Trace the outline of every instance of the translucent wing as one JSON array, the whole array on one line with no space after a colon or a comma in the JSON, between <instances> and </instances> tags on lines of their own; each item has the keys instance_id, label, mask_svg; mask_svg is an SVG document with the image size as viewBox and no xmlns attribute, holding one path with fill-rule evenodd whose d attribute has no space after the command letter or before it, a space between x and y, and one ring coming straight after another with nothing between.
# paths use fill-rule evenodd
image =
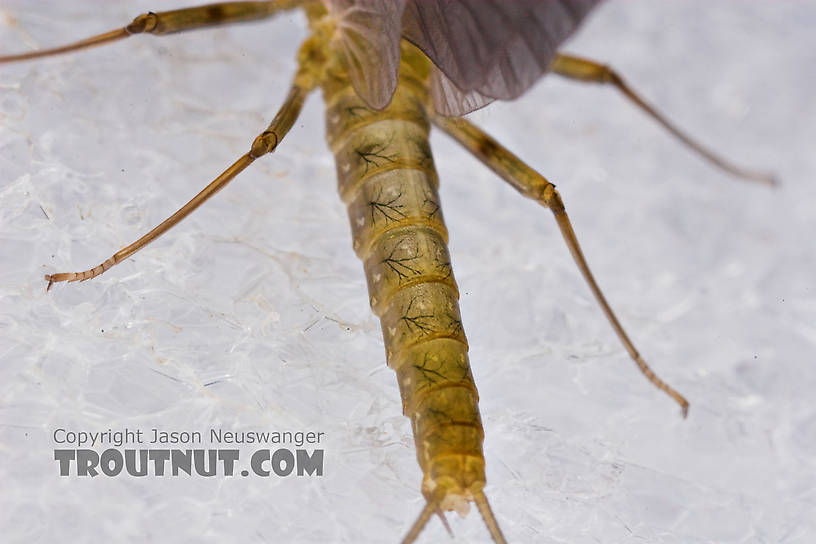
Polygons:
<instances>
[{"instance_id":1,"label":"translucent wing","mask_svg":"<svg viewBox=\"0 0 816 544\"><path fill-rule=\"evenodd\" d=\"M329 11L336 18L338 35L335 42L343 51L348 62L351 81L358 95L370 106L378 110L387 107L396 88L400 54L400 42L403 10L405 5L404 0L329 0L327 4Z\"/></svg>"},{"instance_id":2,"label":"translucent wing","mask_svg":"<svg viewBox=\"0 0 816 544\"><path fill-rule=\"evenodd\" d=\"M403 17L403 36L423 50L442 73L433 75L432 94L437 111L445 115L461 115L486 104L492 99L510 99L518 97L546 71L559 46L579 25L585 16L600 0L408 0Z\"/></svg>"},{"instance_id":3,"label":"translucent wing","mask_svg":"<svg viewBox=\"0 0 816 544\"><path fill-rule=\"evenodd\" d=\"M436 65L431 81L431 93L435 108L440 114L453 116L462 115L481 107L495 99L512 99L520 95L545 73L559 46L578 26L589 11L599 0L327 0L327 6L337 22L337 44L345 53L352 83L358 94L374 109L387 107L396 87L400 52L399 40L404 37L419 47Z\"/></svg>"},{"instance_id":4,"label":"translucent wing","mask_svg":"<svg viewBox=\"0 0 816 544\"><path fill-rule=\"evenodd\" d=\"M462 92L439 68L434 68L431 74L431 97L435 110L442 115L449 116L460 116L483 107L495 100L476 91Z\"/></svg>"}]
</instances>

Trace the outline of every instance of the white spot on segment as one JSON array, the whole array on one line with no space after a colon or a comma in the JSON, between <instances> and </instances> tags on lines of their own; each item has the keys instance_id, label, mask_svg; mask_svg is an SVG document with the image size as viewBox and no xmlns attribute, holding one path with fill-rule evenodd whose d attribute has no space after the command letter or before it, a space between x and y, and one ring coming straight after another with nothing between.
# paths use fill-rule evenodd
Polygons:
<instances>
[{"instance_id":1,"label":"white spot on segment","mask_svg":"<svg viewBox=\"0 0 816 544\"><path fill-rule=\"evenodd\" d=\"M445 511L456 511L462 518L466 517L470 510L470 504L463 496L451 493L451 494L446 495L440 506L441 509Z\"/></svg>"},{"instance_id":2,"label":"white spot on segment","mask_svg":"<svg viewBox=\"0 0 816 544\"><path fill-rule=\"evenodd\" d=\"M390 336L395 336L397 332L397 329L395 328L389 328L388 331Z\"/></svg>"},{"instance_id":3,"label":"white spot on segment","mask_svg":"<svg viewBox=\"0 0 816 544\"><path fill-rule=\"evenodd\" d=\"M343 173L347 173L350 171L351 167L350 163L344 163L341 168L343 172Z\"/></svg>"},{"instance_id":4,"label":"white spot on segment","mask_svg":"<svg viewBox=\"0 0 816 544\"><path fill-rule=\"evenodd\" d=\"M365 225L365 216L359 216L356 221L358 226L361 227Z\"/></svg>"},{"instance_id":5,"label":"white spot on segment","mask_svg":"<svg viewBox=\"0 0 816 544\"><path fill-rule=\"evenodd\" d=\"M382 277L382 274L378 273L374 275L373 278L375 282L376 283L380 281Z\"/></svg>"}]
</instances>

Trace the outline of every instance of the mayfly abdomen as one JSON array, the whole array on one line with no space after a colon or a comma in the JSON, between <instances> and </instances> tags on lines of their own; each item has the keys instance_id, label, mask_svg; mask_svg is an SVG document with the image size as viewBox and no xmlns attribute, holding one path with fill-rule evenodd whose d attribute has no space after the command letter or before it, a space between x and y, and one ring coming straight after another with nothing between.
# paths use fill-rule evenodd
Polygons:
<instances>
[{"instance_id":1,"label":"mayfly abdomen","mask_svg":"<svg viewBox=\"0 0 816 544\"><path fill-rule=\"evenodd\" d=\"M426 88L415 75L416 66L409 66L410 60L428 62L416 55L403 54L399 87L390 105L382 111L370 110L349 84L343 85L336 74L323 87L327 110L327 137L336 160L339 190L348 210L355 251L364 264L372 310L380 317L388 365L397 372L405 415L411 418L418 459L423 472L423 493L441 493L441 508L467 511L467 501L484 486L483 432L477 405L478 397L468 362L468 347L460 317L457 286L453 276L447 244L447 232L439 205L438 180L428 142L429 123L424 108Z\"/></svg>"}]
</instances>

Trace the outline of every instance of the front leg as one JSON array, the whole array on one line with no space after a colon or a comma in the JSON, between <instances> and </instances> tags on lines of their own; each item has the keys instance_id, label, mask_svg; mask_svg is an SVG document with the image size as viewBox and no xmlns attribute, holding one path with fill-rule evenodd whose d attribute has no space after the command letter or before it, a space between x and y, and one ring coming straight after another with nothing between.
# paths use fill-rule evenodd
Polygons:
<instances>
[{"instance_id":1,"label":"front leg","mask_svg":"<svg viewBox=\"0 0 816 544\"><path fill-rule=\"evenodd\" d=\"M157 36L210 27L264 19L271 17L280 11L292 9L301 4L303 0L275 0L264 1L224 2L161 12L151 12L140 14L127 26L62 46L32 52L0 56L0 64L22 61L52 56L106 44L126 38L134 34L152 34Z\"/></svg>"}]
</instances>

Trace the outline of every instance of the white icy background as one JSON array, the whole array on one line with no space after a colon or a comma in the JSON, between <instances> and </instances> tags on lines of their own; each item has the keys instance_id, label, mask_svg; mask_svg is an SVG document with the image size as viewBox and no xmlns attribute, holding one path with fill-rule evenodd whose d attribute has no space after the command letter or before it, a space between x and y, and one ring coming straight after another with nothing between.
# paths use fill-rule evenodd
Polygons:
<instances>
[{"instance_id":1,"label":"white icy background","mask_svg":"<svg viewBox=\"0 0 816 544\"><path fill-rule=\"evenodd\" d=\"M397 542L422 507L409 422L402 415L393 373L385 366L378 322L368 309L362 267L352 252L345 211L336 194L333 162L323 140L322 100L315 94L279 152L258 162L211 202L146 250L93 281L44 290L43 273L92 267L163 219L241 154L272 116L286 92L305 22L288 14L273 22L157 38L138 37L85 53L0 68L0 531L5 542L97 541L226 542ZM739 182L709 168L611 90L547 78L519 101L478 112L473 118L559 186L593 270L635 342L659 374L689 397L693 407L685 422L674 403L643 380L617 341L568 255L549 212L525 200L442 135L432 138L485 426L490 499L510 542L812 543L816 530L816 263L812 241L816 226L816 100L816 7L802 2L641 2L609 2L596 12L567 49L608 62L680 125L740 163L775 170L784 184L777 191ZM311 430L327 432L324 478L58 478L50 432L58 426L91 431L113 428ZM169 7L157 0L114 3L4 1L0 14L0 48L4 53L59 44L125 24L139 12ZM477 514L450 517L457 542L485 542L488 536ZM422 542L450 541L435 518L421 537Z\"/></svg>"}]
</instances>

